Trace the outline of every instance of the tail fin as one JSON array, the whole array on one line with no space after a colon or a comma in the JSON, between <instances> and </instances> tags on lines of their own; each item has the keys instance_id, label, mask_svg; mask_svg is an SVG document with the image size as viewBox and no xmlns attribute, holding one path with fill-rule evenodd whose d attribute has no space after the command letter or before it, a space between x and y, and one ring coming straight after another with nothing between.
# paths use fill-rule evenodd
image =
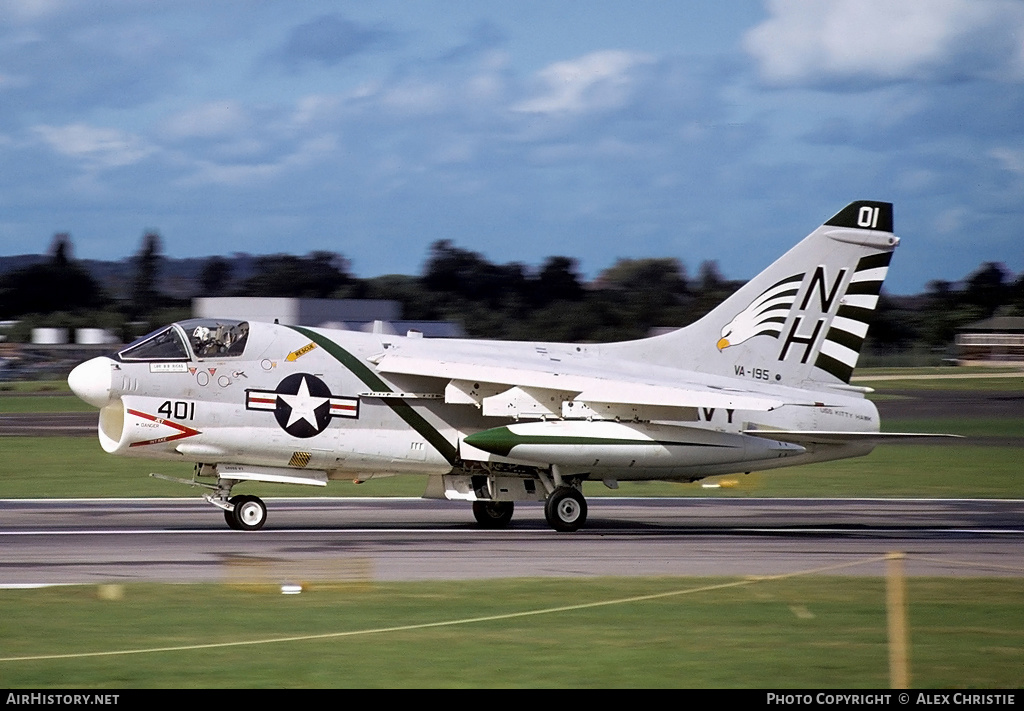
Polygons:
<instances>
[{"instance_id":1,"label":"tail fin","mask_svg":"<svg viewBox=\"0 0 1024 711\"><path fill-rule=\"evenodd\" d=\"M608 346L617 356L704 372L788 384L812 381L824 384L848 383L858 358L898 238L893 235L893 208L889 202L857 201L844 208L706 316L687 327L657 337Z\"/></svg>"}]
</instances>

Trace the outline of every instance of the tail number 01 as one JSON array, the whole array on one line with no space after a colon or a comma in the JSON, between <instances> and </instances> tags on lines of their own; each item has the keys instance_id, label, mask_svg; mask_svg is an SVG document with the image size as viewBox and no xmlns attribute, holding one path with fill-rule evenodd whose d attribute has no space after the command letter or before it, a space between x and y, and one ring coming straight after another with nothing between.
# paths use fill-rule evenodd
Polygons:
<instances>
[{"instance_id":1,"label":"tail number 01","mask_svg":"<svg viewBox=\"0 0 1024 711\"><path fill-rule=\"evenodd\" d=\"M859 210L857 220L858 227L875 229L877 225L879 214L879 207L863 206Z\"/></svg>"}]
</instances>

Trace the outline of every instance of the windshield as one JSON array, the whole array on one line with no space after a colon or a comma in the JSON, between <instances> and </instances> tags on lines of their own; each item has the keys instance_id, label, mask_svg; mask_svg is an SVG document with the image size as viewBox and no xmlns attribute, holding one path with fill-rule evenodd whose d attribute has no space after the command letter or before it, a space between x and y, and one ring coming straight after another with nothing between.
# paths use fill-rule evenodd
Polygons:
<instances>
[{"instance_id":1,"label":"windshield","mask_svg":"<svg viewBox=\"0 0 1024 711\"><path fill-rule=\"evenodd\" d=\"M186 360L190 358L188 351L178 331L172 325L153 332L139 339L117 354L120 359L126 361L171 361Z\"/></svg>"},{"instance_id":2,"label":"windshield","mask_svg":"<svg viewBox=\"0 0 1024 711\"><path fill-rule=\"evenodd\" d=\"M137 340L117 354L122 361L184 361L194 358L234 358L243 354L249 331L249 323L244 321L209 319L191 319L156 330Z\"/></svg>"}]
</instances>

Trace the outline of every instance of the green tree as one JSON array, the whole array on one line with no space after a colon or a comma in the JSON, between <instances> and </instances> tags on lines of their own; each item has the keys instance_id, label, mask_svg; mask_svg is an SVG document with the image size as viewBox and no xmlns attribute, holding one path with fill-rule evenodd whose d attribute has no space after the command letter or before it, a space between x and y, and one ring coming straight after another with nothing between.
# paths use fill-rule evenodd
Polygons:
<instances>
[{"instance_id":1,"label":"green tree","mask_svg":"<svg viewBox=\"0 0 1024 711\"><path fill-rule=\"evenodd\" d=\"M255 265L255 274L244 282L241 289L242 295L254 296L309 298L330 298L352 286L353 281L348 272L348 263L341 255L326 251L315 251L304 257L284 254L271 255L257 258Z\"/></svg>"},{"instance_id":2,"label":"green tree","mask_svg":"<svg viewBox=\"0 0 1024 711\"><path fill-rule=\"evenodd\" d=\"M724 289L726 285L726 281L720 271L717 261L713 260L705 260L700 264L696 280L698 290L705 295L718 293Z\"/></svg>"},{"instance_id":3,"label":"green tree","mask_svg":"<svg viewBox=\"0 0 1024 711\"><path fill-rule=\"evenodd\" d=\"M1018 315L1024 316L1024 272L1021 272L1010 288L1010 297L1009 302L1013 305L1016 310Z\"/></svg>"},{"instance_id":4,"label":"green tree","mask_svg":"<svg viewBox=\"0 0 1024 711\"><path fill-rule=\"evenodd\" d=\"M534 303L545 306L557 301L577 301L583 297L584 291L580 280L576 261L565 256L553 256L546 260L533 286L532 293Z\"/></svg>"},{"instance_id":5,"label":"green tree","mask_svg":"<svg viewBox=\"0 0 1024 711\"><path fill-rule=\"evenodd\" d=\"M11 318L31 313L46 314L61 311L72 311L100 308L110 301L99 285L84 268L73 261L70 237L67 233L58 233L53 239L47 261L12 272L0 278L0 317Z\"/></svg>"},{"instance_id":6,"label":"green tree","mask_svg":"<svg viewBox=\"0 0 1024 711\"><path fill-rule=\"evenodd\" d=\"M217 296L225 294L228 290L232 269L231 264L225 258L218 256L211 256L204 264L199 278L203 296Z\"/></svg>"},{"instance_id":7,"label":"green tree","mask_svg":"<svg viewBox=\"0 0 1024 711\"><path fill-rule=\"evenodd\" d=\"M992 262L986 262L967 277L964 292L964 299L968 304L979 307L982 311L984 317L991 316L999 306L1005 304L1009 300L1010 292L1007 270L1000 264Z\"/></svg>"},{"instance_id":8,"label":"green tree","mask_svg":"<svg viewBox=\"0 0 1024 711\"><path fill-rule=\"evenodd\" d=\"M140 250L133 259L134 274L131 292L131 301L128 308L129 318L138 319L158 308L162 305L157 286L161 264L163 258L161 254L161 240L159 234L153 231L149 231L144 234Z\"/></svg>"},{"instance_id":9,"label":"green tree","mask_svg":"<svg viewBox=\"0 0 1024 711\"><path fill-rule=\"evenodd\" d=\"M524 266L518 263L499 265L493 264L478 253L456 247L448 240L441 240L433 243L423 274L422 283L427 290L439 293L456 294L470 300L487 302L492 308L512 298L521 296L527 289L527 278Z\"/></svg>"},{"instance_id":10,"label":"green tree","mask_svg":"<svg viewBox=\"0 0 1024 711\"><path fill-rule=\"evenodd\" d=\"M629 292L648 292L665 295L685 295L689 290L684 264L675 258L649 258L647 259L620 259L611 267L601 272L596 281L599 288L617 289Z\"/></svg>"},{"instance_id":11,"label":"green tree","mask_svg":"<svg viewBox=\"0 0 1024 711\"><path fill-rule=\"evenodd\" d=\"M650 259L620 259L611 267L600 273L593 286L598 290L592 294L601 300L600 337L604 339L611 337L616 339L644 337L654 326L680 326L686 323L692 299L684 265L676 258Z\"/></svg>"}]
</instances>

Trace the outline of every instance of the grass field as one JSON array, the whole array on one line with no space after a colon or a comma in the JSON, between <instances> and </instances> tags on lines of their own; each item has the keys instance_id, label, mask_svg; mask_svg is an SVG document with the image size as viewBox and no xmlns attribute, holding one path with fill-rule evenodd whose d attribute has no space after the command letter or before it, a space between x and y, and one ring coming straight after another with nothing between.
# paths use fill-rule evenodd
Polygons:
<instances>
[{"instance_id":1,"label":"grass field","mask_svg":"<svg viewBox=\"0 0 1024 711\"><path fill-rule=\"evenodd\" d=\"M0 415L7 414L38 413L83 412L96 412L96 408L69 394L40 395L36 394L18 395L0 395Z\"/></svg>"},{"instance_id":2,"label":"grass field","mask_svg":"<svg viewBox=\"0 0 1024 711\"><path fill-rule=\"evenodd\" d=\"M730 475L688 484L665 482L621 482L618 490L609 490L597 481L585 484L586 496L698 496L1019 498L1024 489L1019 462L1020 447L924 445L883 445L866 457L742 475ZM147 476L152 471L182 478L192 477L191 465L114 457L104 453L93 438L59 438L6 437L0 440L0 498L52 498L198 496L198 490ZM235 491L266 496L421 496L426 486L425 476L401 476L356 483L334 480L326 488L253 483L240 485ZM709 489L702 484L724 482L723 488Z\"/></svg>"},{"instance_id":3,"label":"grass field","mask_svg":"<svg viewBox=\"0 0 1024 711\"><path fill-rule=\"evenodd\" d=\"M8 381L0 382L0 395L7 394L52 393L62 393L71 394L70 388L65 380L42 380Z\"/></svg>"},{"instance_id":4,"label":"grass field","mask_svg":"<svg viewBox=\"0 0 1024 711\"><path fill-rule=\"evenodd\" d=\"M884 380L875 380L867 379L851 383L854 385L872 387L880 390L885 389L906 391L907 390L948 390L971 391L1024 391L1024 377L1018 376L1008 377L980 378L976 380L967 378L956 378L945 381L922 379Z\"/></svg>"},{"instance_id":5,"label":"grass field","mask_svg":"<svg viewBox=\"0 0 1024 711\"><path fill-rule=\"evenodd\" d=\"M1021 376L1024 372L1021 367L1012 365L1004 366L935 366L913 367L880 367L866 368L858 367L854 374L854 380L869 379L874 376L944 376L942 377L964 375L969 376L1014 375Z\"/></svg>"},{"instance_id":6,"label":"grass field","mask_svg":"<svg viewBox=\"0 0 1024 711\"><path fill-rule=\"evenodd\" d=\"M900 368L880 368L858 369L852 379L852 384L882 389L899 390L1018 391L1024 390L1024 370L1019 368L969 367Z\"/></svg>"},{"instance_id":7,"label":"grass field","mask_svg":"<svg viewBox=\"0 0 1024 711\"><path fill-rule=\"evenodd\" d=\"M121 599L101 599L95 586L2 591L0 685L7 687L121 688L300 687L539 687L886 688L889 683L884 580L867 577L812 577L780 580L662 578L472 581L313 587L300 595L282 596L276 588L178 585L133 585L120 588ZM1019 579L909 579L908 584L911 681L916 687L1014 688L1024 683L1024 586ZM247 645L74 658L10 661L10 657L78 654L240 642Z\"/></svg>"}]
</instances>

